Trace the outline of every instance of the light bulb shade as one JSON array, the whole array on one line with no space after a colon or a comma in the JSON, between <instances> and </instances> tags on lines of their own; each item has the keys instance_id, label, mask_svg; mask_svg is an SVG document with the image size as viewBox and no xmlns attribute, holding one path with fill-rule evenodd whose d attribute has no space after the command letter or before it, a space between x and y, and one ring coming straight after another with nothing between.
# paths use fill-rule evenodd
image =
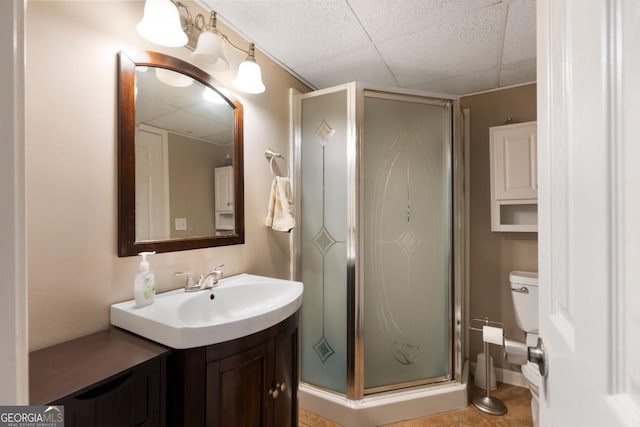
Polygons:
<instances>
[{"instance_id":1,"label":"light bulb shade","mask_svg":"<svg viewBox=\"0 0 640 427\"><path fill-rule=\"evenodd\" d=\"M228 62L225 57L224 52L223 40L219 35L211 31L203 31L200 35L198 39L197 45L192 55L193 59L197 64L205 66L213 71L226 71L228 68Z\"/></svg>"},{"instance_id":2,"label":"light bulb shade","mask_svg":"<svg viewBox=\"0 0 640 427\"><path fill-rule=\"evenodd\" d=\"M179 12L176 6L169 0L146 0L143 18L137 25L137 32L144 38L152 42L163 46L174 47L184 46L187 42L188 38L182 28Z\"/></svg>"},{"instance_id":3,"label":"light bulb shade","mask_svg":"<svg viewBox=\"0 0 640 427\"><path fill-rule=\"evenodd\" d=\"M265 91L265 87L262 81L261 74L261 70L259 66L255 61L246 60L239 65L237 77L233 82L233 86L242 91L247 93L256 94L261 93Z\"/></svg>"},{"instance_id":4,"label":"light bulb shade","mask_svg":"<svg viewBox=\"0 0 640 427\"><path fill-rule=\"evenodd\" d=\"M161 82L170 86L177 87L188 87L194 83L193 79L189 77L179 73L167 69L161 68L155 68L156 76Z\"/></svg>"}]
</instances>

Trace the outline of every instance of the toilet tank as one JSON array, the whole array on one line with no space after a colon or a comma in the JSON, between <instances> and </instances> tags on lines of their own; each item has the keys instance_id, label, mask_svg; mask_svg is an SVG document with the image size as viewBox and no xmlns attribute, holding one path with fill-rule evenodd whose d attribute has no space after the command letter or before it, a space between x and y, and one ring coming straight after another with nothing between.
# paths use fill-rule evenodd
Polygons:
<instances>
[{"instance_id":1,"label":"toilet tank","mask_svg":"<svg viewBox=\"0 0 640 427\"><path fill-rule=\"evenodd\" d=\"M512 271L509 276L510 286L510 290L513 301L518 326L525 332L530 333L538 333L538 272Z\"/></svg>"}]
</instances>

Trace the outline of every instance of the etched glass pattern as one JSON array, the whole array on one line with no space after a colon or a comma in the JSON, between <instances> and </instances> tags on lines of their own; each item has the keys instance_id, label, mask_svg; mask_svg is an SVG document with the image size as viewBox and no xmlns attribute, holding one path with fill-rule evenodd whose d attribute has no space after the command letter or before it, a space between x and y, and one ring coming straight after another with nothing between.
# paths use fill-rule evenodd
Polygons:
<instances>
[{"instance_id":1,"label":"etched glass pattern","mask_svg":"<svg viewBox=\"0 0 640 427\"><path fill-rule=\"evenodd\" d=\"M347 168L346 148L347 112L347 94L345 90L302 100L301 151L301 272L300 276L306 288L301 314L301 333L302 381L343 393L346 393L346 347L347 343L346 272L347 265L346 238L347 201L346 196Z\"/></svg>"},{"instance_id":2,"label":"etched glass pattern","mask_svg":"<svg viewBox=\"0 0 640 427\"><path fill-rule=\"evenodd\" d=\"M450 271L451 195L449 113L446 107L406 101L365 97L364 141L362 154L364 174L362 182L364 219L362 226L364 237L365 389L423 380L447 375L449 371Z\"/></svg>"}]
</instances>

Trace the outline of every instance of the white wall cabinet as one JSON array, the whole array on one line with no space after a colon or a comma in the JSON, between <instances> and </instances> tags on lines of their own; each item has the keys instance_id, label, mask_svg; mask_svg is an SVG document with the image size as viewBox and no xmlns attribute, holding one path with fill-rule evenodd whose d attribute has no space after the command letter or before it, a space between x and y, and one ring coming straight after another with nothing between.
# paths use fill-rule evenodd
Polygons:
<instances>
[{"instance_id":1,"label":"white wall cabinet","mask_svg":"<svg viewBox=\"0 0 640 427\"><path fill-rule=\"evenodd\" d=\"M215 226L217 235L228 234L234 231L235 224L234 211L234 205L233 166L217 167L214 172L215 188Z\"/></svg>"},{"instance_id":2,"label":"white wall cabinet","mask_svg":"<svg viewBox=\"0 0 640 427\"><path fill-rule=\"evenodd\" d=\"M537 157L536 122L519 123L489 128L490 138L491 215L491 231L528 232L537 232Z\"/></svg>"}]
</instances>

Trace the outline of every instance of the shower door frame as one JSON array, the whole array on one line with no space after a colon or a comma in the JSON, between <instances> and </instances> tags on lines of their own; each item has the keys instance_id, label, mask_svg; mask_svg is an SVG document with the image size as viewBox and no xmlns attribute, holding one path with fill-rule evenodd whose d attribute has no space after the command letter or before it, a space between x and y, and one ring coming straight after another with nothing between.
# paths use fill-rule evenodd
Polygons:
<instances>
[{"instance_id":1,"label":"shower door frame","mask_svg":"<svg viewBox=\"0 0 640 427\"><path fill-rule=\"evenodd\" d=\"M293 188L296 212L301 212L301 195L297 193L301 187L301 143L302 100L343 91L347 92L347 250L347 348L346 397L351 400L359 400L366 396L389 391L405 390L419 386L439 386L451 382L461 382L464 350L463 327L466 321L463 307L464 265L465 219L466 215L463 210L465 182L464 152L459 123L460 117L458 97L443 95L435 96L421 92L398 89L381 88L356 82L341 85L304 94L292 94L292 111L293 163L294 177ZM419 101L420 103L448 107L451 127L448 148L450 155L449 169L451 184L451 234L449 279L449 308L450 312L448 374L444 376L392 384L368 389L364 388L364 296L362 251L364 243L357 227L362 220L362 192L356 192L362 180L361 154L364 131L364 103L366 94L375 94L378 98ZM294 279L301 280L300 233L294 230L291 261L292 265L291 272ZM342 394L311 384L310 385L331 393Z\"/></svg>"}]
</instances>

